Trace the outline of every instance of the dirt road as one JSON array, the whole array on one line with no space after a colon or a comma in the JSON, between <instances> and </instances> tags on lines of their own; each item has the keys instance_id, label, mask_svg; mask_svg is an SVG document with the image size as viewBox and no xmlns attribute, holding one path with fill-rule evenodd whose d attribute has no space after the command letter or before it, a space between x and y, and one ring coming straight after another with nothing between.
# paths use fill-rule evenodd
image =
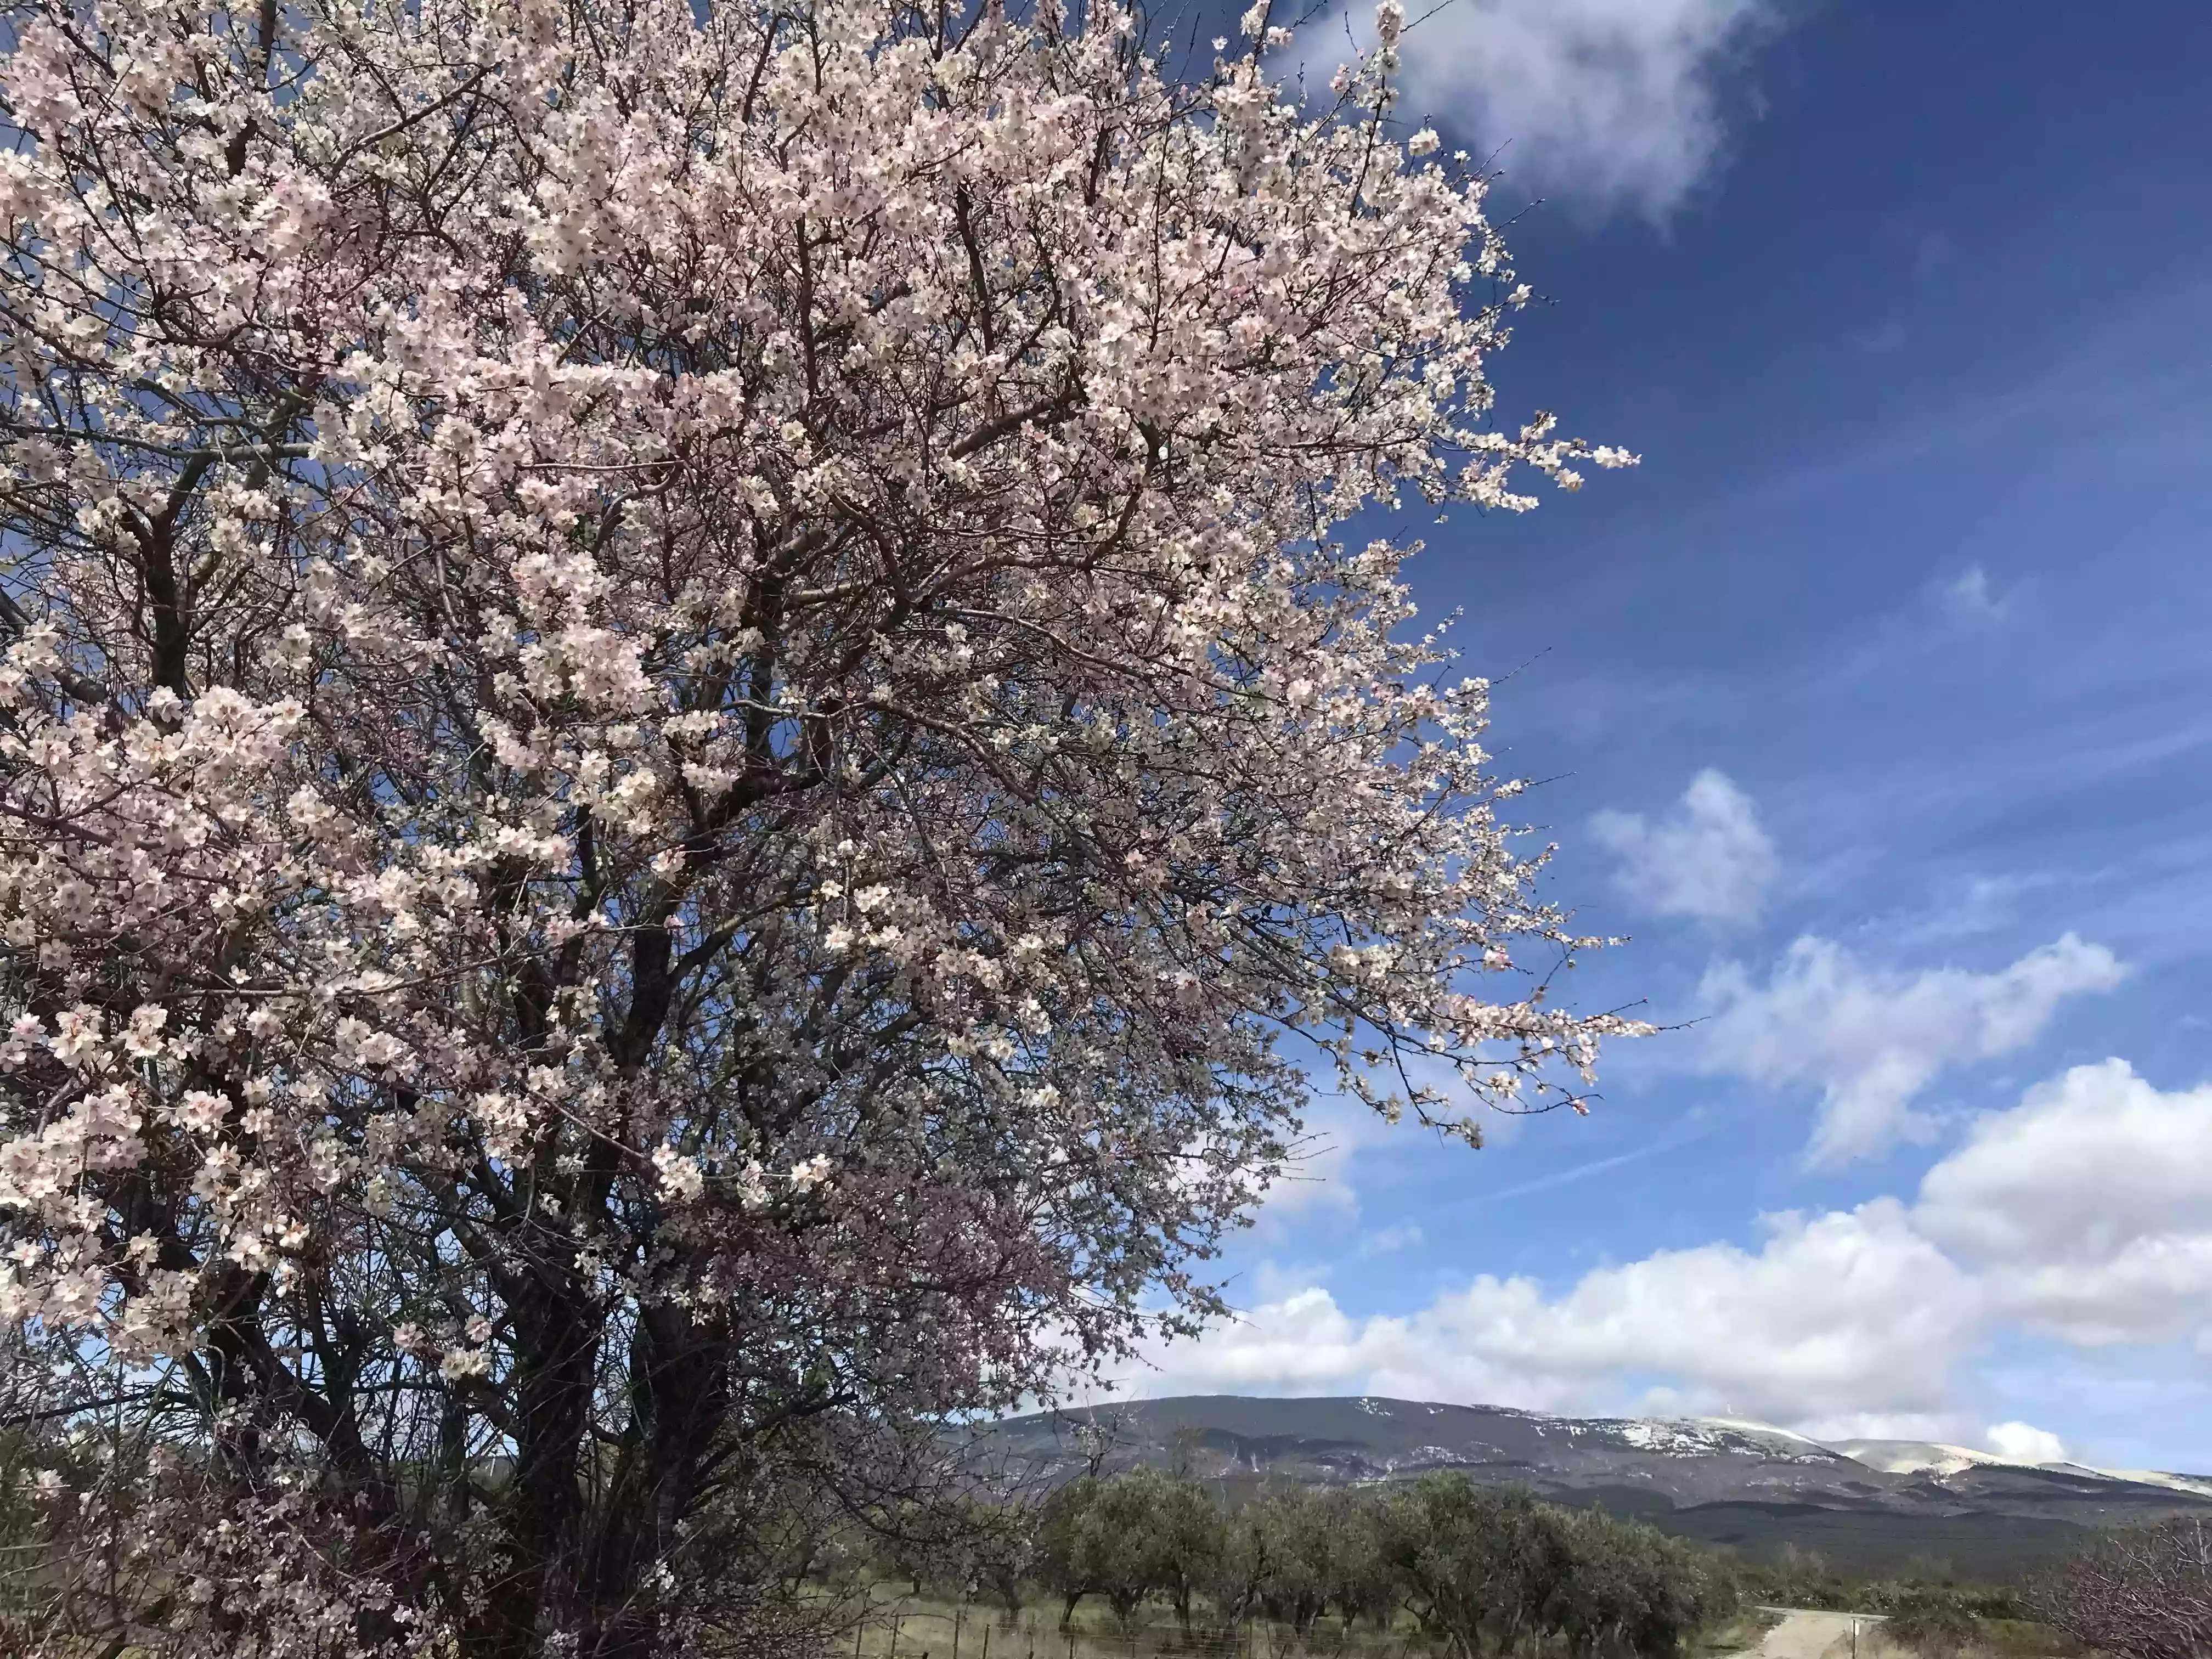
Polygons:
<instances>
[{"instance_id":1,"label":"dirt road","mask_svg":"<svg viewBox=\"0 0 2212 1659\"><path fill-rule=\"evenodd\" d=\"M1883 1621L1866 1614L1777 1608L1769 1610L1784 1613L1784 1620L1767 1633L1748 1659L1853 1659L1853 1626L1858 1629L1858 1647L1863 1653L1872 1653L1872 1638Z\"/></svg>"}]
</instances>

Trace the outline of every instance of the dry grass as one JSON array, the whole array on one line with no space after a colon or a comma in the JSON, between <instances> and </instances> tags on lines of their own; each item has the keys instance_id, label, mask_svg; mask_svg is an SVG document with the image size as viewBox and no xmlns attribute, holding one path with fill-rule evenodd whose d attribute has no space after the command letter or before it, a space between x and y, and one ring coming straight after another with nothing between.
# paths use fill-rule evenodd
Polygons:
<instances>
[{"instance_id":1,"label":"dry grass","mask_svg":"<svg viewBox=\"0 0 2212 1659\"><path fill-rule=\"evenodd\" d=\"M904 1596L878 1601L864 1628L832 1650L837 1659L1430 1659L1439 1651L1407 1616L1386 1632L1363 1626L1348 1633L1332 1618L1302 1638L1286 1626L1255 1622L1233 1636L1196 1629L1187 1638L1163 1607L1146 1608L1133 1631L1123 1631L1106 1608L1086 1602L1079 1609L1072 1631L1060 1631L1058 1606L1032 1606L1011 1620L1001 1607L980 1603L960 1607L944 1602ZM1686 1649L1686 1659L1723 1659L1753 1650L1781 1616L1759 1609L1750 1609L1700 1635ZM2021 1652L2000 1659L2069 1659L2065 1655Z\"/></svg>"},{"instance_id":2,"label":"dry grass","mask_svg":"<svg viewBox=\"0 0 2212 1659\"><path fill-rule=\"evenodd\" d=\"M2087 1650L2064 1633L2039 1623L2019 1620L1986 1619L1980 1620L1981 1631L1978 1649L1990 1659L2082 1659Z\"/></svg>"},{"instance_id":3,"label":"dry grass","mask_svg":"<svg viewBox=\"0 0 2212 1659\"><path fill-rule=\"evenodd\" d=\"M1058 1607L1030 1607L1010 1621L1000 1607L972 1604L960 1609L945 1603L908 1598L878 1604L862 1629L837 1650L855 1659L1417 1659L1432 1650L1407 1620L1387 1632L1364 1628L1348 1634L1332 1619L1302 1640L1286 1627L1256 1624L1233 1636L1195 1628L1188 1637L1158 1608L1146 1608L1131 1631L1123 1630L1103 1607L1080 1607L1070 1632L1060 1630Z\"/></svg>"},{"instance_id":4,"label":"dry grass","mask_svg":"<svg viewBox=\"0 0 2212 1659\"><path fill-rule=\"evenodd\" d=\"M1779 1624L1784 1615L1767 1608L1748 1607L1729 1620L1699 1633L1689 1647L1692 1659L1744 1652L1758 1647L1767 1632Z\"/></svg>"},{"instance_id":5,"label":"dry grass","mask_svg":"<svg viewBox=\"0 0 2212 1659\"><path fill-rule=\"evenodd\" d=\"M2057 1630L2029 1620L1981 1618L1975 1620L1978 1632L1964 1651L1963 1659L2087 1659L2087 1650ZM1862 1659L1923 1659L1923 1656L1904 1644L1878 1639L1875 1647L1869 1650L1863 1643Z\"/></svg>"}]
</instances>

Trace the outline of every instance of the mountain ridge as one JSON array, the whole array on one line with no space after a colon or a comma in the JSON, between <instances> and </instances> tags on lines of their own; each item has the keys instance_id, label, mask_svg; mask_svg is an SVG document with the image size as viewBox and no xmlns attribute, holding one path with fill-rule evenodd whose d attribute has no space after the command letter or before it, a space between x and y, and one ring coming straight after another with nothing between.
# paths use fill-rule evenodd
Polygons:
<instances>
[{"instance_id":1,"label":"mountain ridge","mask_svg":"<svg viewBox=\"0 0 2212 1659\"><path fill-rule=\"evenodd\" d=\"M1869 1572L1941 1564L1972 1577L2004 1580L2079 1543L2091 1528L2189 1514L2212 1516L2212 1479L2159 1471L2107 1471L2075 1464L2027 1464L1939 1443L1849 1441L1832 1446L1777 1426L1733 1418L1577 1418L1503 1407L1360 1396L1188 1395L1079 1407L1002 1420L981 1430L978 1443L1026 1480L1050 1486L1091 1468L1176 1465L1232 1495L1274 1483L1340 1486L1391 1481L1449 1469L1489 1483L1525 1486L1546 1498L1631 1511L1674 1532L1767 1556L1788 1544L1820 1550L1838 1566Z\"/></svg>"}]
</instances>

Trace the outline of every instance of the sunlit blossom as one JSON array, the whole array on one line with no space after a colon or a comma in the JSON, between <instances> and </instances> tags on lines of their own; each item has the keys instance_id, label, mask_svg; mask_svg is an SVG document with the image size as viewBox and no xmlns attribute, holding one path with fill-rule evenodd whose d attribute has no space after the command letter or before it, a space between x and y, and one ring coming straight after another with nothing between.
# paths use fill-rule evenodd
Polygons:
<instances>
[{"instance_id":1,"label":"sunlit blossom","mask_svg":"<svg viewBox=\"0 0 2212 1659\"><path fill-rule=\"evenodd\" d=\"M1580 1103L1601 1038L1638 1027L1560 1006L1545 977L1580 949L1484 749L1487 690L1413 615L1401 540L1345 533L1370 508L1520 508L1633 456L1497 416L1488 368L1528 293L1483 213L1485 183L1390 115L1396 0L1327 110L1299 107L1270 83L1283 21L1261 5L1203 82L1164 81L1128 10L880 9L844 0L724 13L678 0L102 7L26 0L0 49L0 418L6 605L0 607L0 1213L6 1316L69 1401L147 1398L161 1461L113 1460L101 1589L194 1654L538 1653L588 1630L599 1652L683 1652L693 1621L745 1607L668 1471L727 1468L771 1484L796 1423L857 1466L909 1425L1004 1407L1221 1310L1204 1262L1284 1167L1316 1085L1474 1140L1483 1111Z\"/></svg>"}]
</instances>

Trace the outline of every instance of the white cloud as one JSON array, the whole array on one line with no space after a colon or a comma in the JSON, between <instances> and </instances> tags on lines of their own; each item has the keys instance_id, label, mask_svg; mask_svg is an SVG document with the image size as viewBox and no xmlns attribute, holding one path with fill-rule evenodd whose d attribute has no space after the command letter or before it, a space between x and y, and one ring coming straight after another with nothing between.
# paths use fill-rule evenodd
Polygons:
<instances>
[{"instance_id":1,"label":"white cloud","mask_svg":"<svg viewBox=\"0 0 2212 1659\"><path fill-rule=\"evenodd\" d=\"M1998 622L2005 617L2012 603L2013 594L1997 594L1984 568L1977 562L1942 588L1943 601L1951 613L1962 619L1983 622Z\"/></svg>"},{"instance_id":2,"label":"white cloud","mask_svg":"<svg viewBox=\"0 0 2212 1659\"><path fill-rule=\"evenodd\" d=\"M1781 19L1775 0L1459 0L1418 20L1401 45L1404 113L1432 115L1501 156L1516 183L1601 210L1626 209L1662 219L1718 161L1724 135L1717 97L1720 76ZM1301 43L1309 82L1326 82L1335 64L1374 41L1370 0L1340 0L1306 33Z\"/></svg>"},{"instance_id":3,"label":"white cloud","mask_svg":"<svg viewBox=\"0 0 2212 1659\"><path fill-rule=\"evenodd\" d=\"M1984 1431L1984 1443L1992 1454L2008 1462L2027 1464L2051 1463L2066 1461L2065 1447L2058 1436L2021 1421L2010 1421L1990 1425Z\"/></svg>"},{"instance_id":4,"label":"white cloud","mask_svg":"<svg viewBox=\"0 0 2212 1659\"><path fill-rule=\"evenodd\" d=\"M1930 1139L1933 1122L1913 1107L1916 1098L1946 1067L2012 1053L2035 1038L2065 998L2116 987L2126 971L2110 951L2069 933L1991 974L1946 967L1911 974L1869 967L1834 942L1808 936L1796 940L1764 985L1755 983L1741 963L1722 963L1707 974L1699 995L1717 1012L1707 1028L1701 1063L1707 1071L1740 1075L1763 1085L1814 1084L1823 1091L1820 1119L1807 1155L1810 1164L1830 1166L1881 1152L1898 1141Z\"/></svg>"},{"instance_id":5,"label":"white cloud","mask_svg":"<svg viewBox=\"0 0 2212 1659\"><path fill-rule=\"evenodd\" d=\"M1980 1296L1972 1282L1910 1226L1904 1206L1886 1198L1847 1212L1769 1218L1769 1237L1757 1252L1717 1243L1594 1271L1556 1298L1531 1279L1481 1276L1409 1316L1351 1317L1324 1288L1309 1287L1262 1305L1202 1340L1160 1352L1146 1391L1371 1392L1416 1398L1571 1409L1603 1399L1655 1410L1723 1410L1833 1426L1874 1410L1929 1421L1946 1404L1950 1370L1980 1328Z\"/></svg>"},{"instance_id":6,"label":"white cloud","mask_svg":"<svg viewBox=\"0 0 2212 1659\"><path fill-rule=\"evenodd\" d=\"M1356 1316L1309 1277L1263 1275L1259 1307L1197 1341L1154 1352L1155 1370L1124 1378L1139 1392L1364 1393L1555 1410L1737 1414L1763 1418L1820 1438L1903 1438L1979 1444L2013 1462L2063 1462L2068 1450L2056 1434L2019 1419L1990 1424L1967 1411L1961 1368L1997 1330L2026 1328L2078 1345L2167 1341L2191 1333L2212 1309L2212 1085L2164 1093L2117 1060L2076 1068L2027 1091L2016 1107L1981 1115L1960 1146L1924 1176L1915 1204L1882 1196L1848 1211L1769 1216L1757 1249L1718 1242L1594 1269L1561 1289L1524 1277L1477 1276L1408 1314Z\"/></svg>"},{"instance_id":7,"label":"white cloud","mask_svg":"<svg viewBox=\"0 0 2212 1659\"><path fill-rule=\"evenodd\" d=\"M1662 1371L1711 1409L1723 1406L1755 1415L1804 1417L1851 1410L1930 1410L1942 1402L1960 1340L1978 1323L1975 1291L1940 1253L1911 1230L1902 1206L1886 1198L1847 1212L1769 1218L1770 1237L1756 1254L1724 1243L1659 1253L1632 1264L1591 1272L1556 1303L1544 1303L1529 1280L1480 1281L1459 1299L1441 1304L1443 1327L1520 1373L1578 1382Z\"/></svg>"},{"instance_id":8,"label":"white cloud","mask_svg":"<svg viewBox=\"0 0 2212 1659\"><path fill-rule=\"evenodd\" d=\"M1852 1412L1808 1419L1784 1425L1826 1444L1838 1445L1853 1440L1898 1440L1954 1444L1972 1437L1968 1425L1974 1420L1970 1413L1948 1407L1932 1412Z\"/></svg>"},{"instance_id":9,"label":"white cloud","mask_svg":"<svg viewBox=\"0 0 2212 1659\"><path fill-rule=\"evenodd\" d=\"M1756 921L1778 865L1773 843L1760 826L1752 799L1718 769L1707 769L1697 774L1674 809L1655 823L1640 815L1609 810L1595 814L1590 823L1591 836L1619 859L1614 883L1639 908L1655 915L1687 916L1711 923L1747 924Z\"/></svg>"},{"instance_id":10,"label":"white cloud","mask_svg":"<svg viewBox=\"0 0 2212 1659\"><path fill-rule=\"evenodd\" d=\"M1389 1143L1395 1132L1371 1107L1342 1094L1317 1091L1304 1112L1304 1130L1285 1178L1271 1188L1257 1217L1262 1239L1278 1240L1295 1230L1323 1220L1336 1227L1356 1221L1361 1208L1352 1167L1360 1152Z\"/></svg>"},{"instance_id":11,"label":"white cloud","mask_svg":"<svg viewBox=\"0 0 2212 1659\"><path fill-rule=\"evenodd\" d=\"M2212 1305L2212 1086L2162 1093L2117 1059L2077 1067L2028 1091L2019 1107L1980 1117L1963 1145L1928 1172L1914 1218L1920 1231L1979 1270L2008 1316L2081 1346L2169 1340L2203 1325Z\"/></svg>"},{"instance_id":12,"label":"white cloud","mask_svg":"<svg viewBox=\"0 0 2212 1659\"><path fill-rule=\"evenodd\" d=\"M1425 1231L1419 1224L1409 1222L1399 1222L1364 1236L1356 1252L1360 1258L1365 1259L1416 1248L1425 1242Z\"/></svg>"}]
</instances>

